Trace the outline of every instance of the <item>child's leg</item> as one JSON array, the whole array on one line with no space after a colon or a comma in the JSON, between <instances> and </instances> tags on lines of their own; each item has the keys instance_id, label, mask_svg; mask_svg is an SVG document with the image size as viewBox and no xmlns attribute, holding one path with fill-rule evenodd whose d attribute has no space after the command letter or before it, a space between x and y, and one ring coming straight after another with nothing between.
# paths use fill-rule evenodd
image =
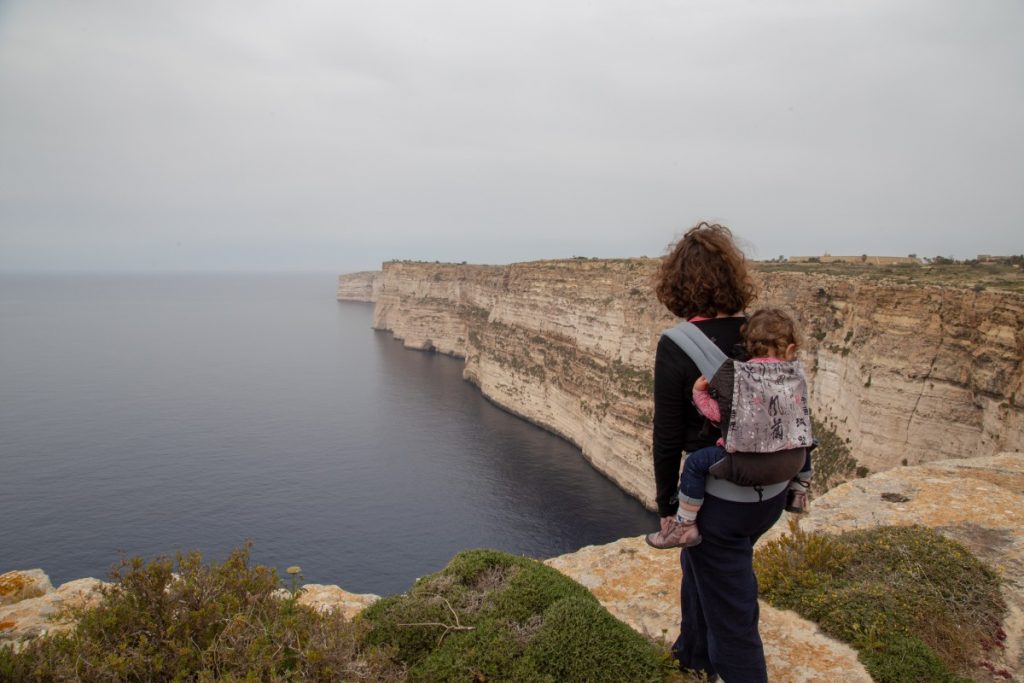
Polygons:
<instances>
[{"instance_id":1,"label":"child's leg","mask_svg":"<svg viewBox=\"0 0 1024 683\"><path fill-rule=\"evenodd\" d=\"M719 446L710 446L688 454L685 459L680 480L679 499L679 508L677 514L677 520L685 522L690 522L694 521L703 502L706 477L711 467L723 457L725 451Z\"/></svg>"},{"instance_id":2,"label":"child's leg","mask_svg":"<svg viewBox=\"0 0 1024 683\"><path fill-rule=\"evenodd\" d=\"M702 541L696 522L696 518L704 497L704 483L710 467L723 457L724 449L714 446L695 451L686 456L681 477L678 512L674 520L670 519L659 532L646 535L646 542L653 547L663 549L694 546Z\"/></svg>"}]
</instances>

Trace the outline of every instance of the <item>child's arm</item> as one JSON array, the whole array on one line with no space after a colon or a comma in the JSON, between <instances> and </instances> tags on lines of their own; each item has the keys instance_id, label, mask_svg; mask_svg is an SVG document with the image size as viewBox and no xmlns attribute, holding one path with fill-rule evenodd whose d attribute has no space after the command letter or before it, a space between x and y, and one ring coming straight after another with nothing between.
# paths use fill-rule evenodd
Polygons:
<instances>
[{"instance_id":1,"label":"child's arm","mask_svg":"<svg viewBox=\"0 0 1024 683\"><path fill-rule=\"evenodd\" d=\"M709 384L705 378L701 376L696 381L693 388L693 400L695 405L700 413L713 422L717 423L721 421L720 409L717 400L712 397L709 392Z\"/></svg>"}]
</instances>

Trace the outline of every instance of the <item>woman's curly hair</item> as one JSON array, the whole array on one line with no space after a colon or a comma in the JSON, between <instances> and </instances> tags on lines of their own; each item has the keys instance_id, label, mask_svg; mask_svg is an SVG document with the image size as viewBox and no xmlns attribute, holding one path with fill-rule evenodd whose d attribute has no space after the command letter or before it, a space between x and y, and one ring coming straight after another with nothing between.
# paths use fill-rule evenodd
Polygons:
<instances>
[{"instance_id":1,"label":"woman's curly hair","mask_svg":"<svg viewBox=\"0 0 1024 683\"><path fill-rule=\"evenodd\" d=\"M689 318L700 315L712 317L720 313L733 314L743 311L757 296L756 288L749 274L744 256L734 243L731 231L722 225L702 222L689 230L672 246L662 261L655 278L655 292L659 300L675 315L682 318Z\"/></svg>"}]
</instances>

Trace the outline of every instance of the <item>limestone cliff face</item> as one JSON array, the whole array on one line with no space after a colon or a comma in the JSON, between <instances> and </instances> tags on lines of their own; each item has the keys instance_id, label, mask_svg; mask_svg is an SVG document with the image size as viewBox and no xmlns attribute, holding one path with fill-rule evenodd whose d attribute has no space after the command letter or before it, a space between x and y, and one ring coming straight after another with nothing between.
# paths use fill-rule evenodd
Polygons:
<instances>
[{"instance_id":1,"label":"limestone cliff face","mask_svg":"<svg viewBox=\"0 0 1024 683\"><path fill-rule=\"evenodd\" d=\"M650 504L653 485L650 444L653 351L660 331L673 322L650 296L651 263L642 260L612 261L538 261L501 267L387 262L380 276L374 318L374 327L390 330L410 348L431 349L465 358L464 377L480 387L485 396L502 406L576 443L593 465L633 495Z\"/></svg>"},{"instance_id":2,"label":"limestone cliff face","mask_svg":"<svg viewBox=\"0 0 1024 683\"><path fill-rule=\"evenodd\" d=\"M379 271L365 271L345 274L338 277L338 282L336 298L340 300L371 302L375 300L374 284Z\"/></svg>"},{"instance_id":3,"label":"limestone cliff face","mask_svg":"<svg viewBox=\"0 0 1024 683\"><path fill-rule=\"evenodd\" d=\"M388 262L372 281L364 274L348 275L344 298L375 298L374 326L391 331L409 347L465 357L464 376L497 404L571 440L597 468L645 503L652 506L653 478L650 456L651 400L653 357L660 332L676 322L654 298L650 284L657 262L652 259L593 260L575 259L489 266ZM796 273L761 273L762 296L757 305L778 305L793 311L800 321L807 341L802 356L810 374L813 410L850 441L854 457L872 470L945 458L983 455L1024 448L1024 296L1006 292L892 284L883 281Z\"/></svg>"},{"instance_id":4,"label":"limestone cliff face","mask_svg":"<svg viewBox=\"0 0 1024 683\"><path fill-rule=\"evenodd\" d=\"M764 275L763 302L788 308L800 318L808 343L807 362L813 371L812 404L819 417L829 419L840 435L850 438L854 457L873 470L882 470L906 462L910 464L948 458L974 457L1024 448L1024 297L1009 292L933 286L900 285L863 279L783 273Z\"/></svg>"}]
</instances>

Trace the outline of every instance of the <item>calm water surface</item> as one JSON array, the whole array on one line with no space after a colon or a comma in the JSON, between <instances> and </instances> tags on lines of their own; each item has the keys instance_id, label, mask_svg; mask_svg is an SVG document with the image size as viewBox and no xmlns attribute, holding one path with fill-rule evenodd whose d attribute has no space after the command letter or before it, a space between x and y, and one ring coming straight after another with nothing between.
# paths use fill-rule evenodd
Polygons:
<instances>
[{"instance_id":1,"label":"calm water surface","mask_svg":"<svg viewBox=\"0 0 1024 683\"><path fill-rule=\"evenodd\" d=\"M494 407L461 378L461 360L406 350L388 334L371 330L372 306L334 301L332 275L193 275L185 276L0 276L0 569L42 567L56 583L88 575L103 576L121 552L147 557L195 548L216 559L251 538L256 561L280 567L300 563L308 582L336 583L357 592L393 593L405 590L415 577L437 570L459 549L487 546L542 558L655 528L657 519L588 466L574 446Z\"/></svg>"}]
</instances>

